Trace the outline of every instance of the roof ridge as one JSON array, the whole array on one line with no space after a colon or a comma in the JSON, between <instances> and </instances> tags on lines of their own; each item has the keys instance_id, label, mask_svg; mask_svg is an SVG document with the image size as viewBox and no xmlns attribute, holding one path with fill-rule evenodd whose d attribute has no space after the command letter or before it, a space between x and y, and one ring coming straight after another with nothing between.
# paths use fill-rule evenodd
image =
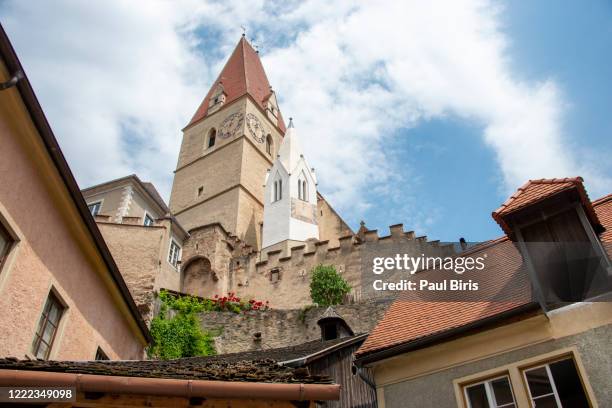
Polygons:
<instances>
[{"instance_id":1,"label":"roof ridge","mask_svg":"<svg viewBox=\"0 0 612 408\"><path fill-rule=\"evenodd\" d=\"M612 200L612 193L610 193L597 199L591 202L593 206L594 206L600 205L608 201Z\"/></svg>"}]
</instances>

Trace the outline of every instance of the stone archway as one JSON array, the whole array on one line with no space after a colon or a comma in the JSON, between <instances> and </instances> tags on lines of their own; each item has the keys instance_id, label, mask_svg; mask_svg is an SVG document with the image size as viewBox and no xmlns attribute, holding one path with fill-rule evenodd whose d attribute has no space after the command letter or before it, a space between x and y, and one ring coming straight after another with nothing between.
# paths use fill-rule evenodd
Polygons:
<instances>
[{"instance_id":1,"label":"stone archway","mask_svg":"<svg viewBox=\"0 0 612 408\"><path fill-rule=\"evenodd\" d=\"M218 286L219 279L215 272L212 270L211 263L208 258L202 257L197 257L189 262L183 269L181 286L183 293L204 297L210 297L216 294L220 294Z\"/></svg>"}]
</instances>

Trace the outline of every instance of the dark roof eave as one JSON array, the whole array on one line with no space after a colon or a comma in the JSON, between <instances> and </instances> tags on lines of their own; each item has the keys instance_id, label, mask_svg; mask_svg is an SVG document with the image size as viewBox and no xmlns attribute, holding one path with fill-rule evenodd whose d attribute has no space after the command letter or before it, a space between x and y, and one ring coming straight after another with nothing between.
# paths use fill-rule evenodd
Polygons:
<instances>
[{"instance_id":1,"label":"dark roof eave","mask_svg":"<svg viewBox=\"0 0 612 408\"><path fill-rule=\"evenodd\" d=\"M530 302L504 312L470 323L414 340L398 344L381 350L369 352L361 356L356 356L355 363L358 366L362 366L380 361L400 354L429 346L435 343L443 341L455 336L460 335L475 329L483 328L521 314L540 309L540 305L536 302Z\"/></svg>"},{"instance_id":2,"label":"dark roof eave","mask_svg":"<svg viewBox=\"0 0 612 408\"><path fill-rule=\"evenodd\" d=\"M127 287L93 218L87 207L86 203L49 124L20 62L4 29L0 23L0 54L10 73L21 71L23 75L22 79L18 81L16 87L27 110L45 146L48 153L56 167L80 216L92 238L111 275L139 328L144 337L149 342L153 341L151 335L131 296Z\"/></svg>"},{"instance_id":3,"label":"dark roof eave","mask_svg":"<svg viewBox=\"0 0 612 408\"><path fill-rule=\"evenodd\" d=\"M368 333L364 333L349 338L345 341L315 352L303 357L295 359L284 361L279 362L278 364L290 367L299 367L317 360L337 350L354 344L367 338Z\"/></svg>"}]
</instances>

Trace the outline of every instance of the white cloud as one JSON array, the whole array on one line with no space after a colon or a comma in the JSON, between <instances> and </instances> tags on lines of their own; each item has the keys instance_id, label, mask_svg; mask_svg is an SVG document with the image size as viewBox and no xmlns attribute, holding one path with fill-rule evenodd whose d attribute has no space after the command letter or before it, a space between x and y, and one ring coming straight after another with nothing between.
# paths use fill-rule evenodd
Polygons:
<instances>
[{"instance_id":1,"label":"white cloud","mask_svg":"<svg viewBox=\"0 0 612 408\"><path fill-rule=\"evenodd\" d=\"M610 178L602 175L592 164L582 165L563 134L564 96L554 81L545 77L538 83L524 83L511 71L507 48L509 42L500 25L503 11L497 4L484 0L398 2L394 1L362 2L312 0L301 2L147 2L145 7L137 2L37 3L10 3L4 20L79 181L88 184L132 172L154 181L167 193L180 142L180 128L188 121L237 39L243 24L256 34L270 80L280 96L284 116L294 116L309 162L317 167L322 187L339 207L354 217L374 204L372 190L399 203L403 199L391 190L408 185L410 175L396 174L387 143L400 128L417 126L422 120L453 115L482 124L484 140L494 151L503 176L499 187L508 193L529 178L583 175L596 194L610 190ZM202 53L196 49L198 40L210 45L206 32L220 34L217 52ZM126 150L126 127L139 147ZM407 215L398 213L391 217L393 222Z\"/></svg>"}]
</instances>

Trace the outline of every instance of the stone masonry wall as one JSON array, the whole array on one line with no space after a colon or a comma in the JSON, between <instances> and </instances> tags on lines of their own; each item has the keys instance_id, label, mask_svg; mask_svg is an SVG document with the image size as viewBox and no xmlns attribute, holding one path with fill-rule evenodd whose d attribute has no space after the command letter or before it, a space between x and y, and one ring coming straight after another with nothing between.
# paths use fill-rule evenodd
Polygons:
<instances>
[{"instance_id":1,"label":"stone masonry wall","mask_svg":"<svg viewBox=\"0 0 612 408\"><path fill-rule=\"evenodd\" d=\"M308 309L255 311L238 314L227 312L208 312L200 315L201 325L204 330L216 331L220 333L215 339L216 350L219 354L281 347L295 345L320 338L320 331L317 321L326 308L322 307L315 307ZM379 299L350 305L340 305L335 307L336 312L346 321L356 334L370 332L383 316L387 308L391 304L391 299ZM256 337L256 333L260 333L260 337Z\"/></svg>"}]
</instances>

